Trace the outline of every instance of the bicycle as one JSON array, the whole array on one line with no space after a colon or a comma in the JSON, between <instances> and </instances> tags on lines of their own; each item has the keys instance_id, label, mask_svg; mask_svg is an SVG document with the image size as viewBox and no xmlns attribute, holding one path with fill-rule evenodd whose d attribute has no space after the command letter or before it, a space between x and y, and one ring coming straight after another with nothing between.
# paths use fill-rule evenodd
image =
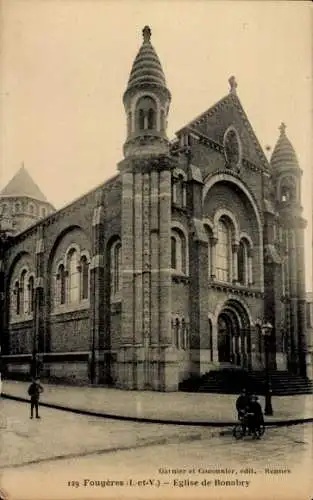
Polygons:
<instances>
[{"instance_id":1,"label":"bicycle","mask_svg":"<svg viewBox=\"0 0 313 500\"><path fill-rule=\"evenodd\" d=\"M233 435L237 440L242 439L246 434L248 430L249 435L251 435L252 431L249 424L249 417L254 414L248 413L245 414L245 415L240 418L239 419L238 423L234 425L233 431ZM265 425L263 421L260 426L259 426L252 435L259 439L265 432Z\"/></svg>"}]
</instances>

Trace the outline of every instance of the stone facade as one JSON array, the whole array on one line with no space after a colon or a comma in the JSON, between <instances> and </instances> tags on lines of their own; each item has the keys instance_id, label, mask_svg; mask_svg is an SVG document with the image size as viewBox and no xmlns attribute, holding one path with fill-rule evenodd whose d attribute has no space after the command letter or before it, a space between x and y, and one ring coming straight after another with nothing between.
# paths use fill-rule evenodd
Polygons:
<instances>
[{"instance_id":1,"label":"stone facade","mask_svg":"<svg viewBox=\"0 0 313 500\"><path fill-rule=\"evenodd\" d=\"M263 370L267 354L270 369L289 370L306 376L306 344L304 246L303 242L305 225L301 212L301 170L283 125L270 164L261 149L237 95L235 79L230 79L230 93L208 110L177 132L176 139L170 143L166 134L167 118L171 99L160 62L150 42L151 30L144 28L144 41L133 66L124 99L128 127L123 160L118 164L118 175L63 209L53 213L1 244L1 343L3 358L9 373L27 372L32 354L39 353L43 359L43 374L51 378L112 385L127 389L145 389L175 391L182 380L221 367L234 367L251 370Z\"/></svg>"}]
</instances>

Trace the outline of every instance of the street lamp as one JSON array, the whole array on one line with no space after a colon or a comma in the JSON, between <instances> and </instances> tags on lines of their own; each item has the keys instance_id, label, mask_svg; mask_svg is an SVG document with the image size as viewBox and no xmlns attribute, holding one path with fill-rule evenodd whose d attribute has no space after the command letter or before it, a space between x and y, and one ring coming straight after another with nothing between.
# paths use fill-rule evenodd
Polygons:
<instances>
[{"instance_id":1,"label":"street lamp","mask_svg":"<svg viewBox=\"0 0 313 500\"><path fill-rule=\"evenodd\" d=\"M255 324L260 330L261 334L264 338L265 356L266 385L265 398L265 407L264 414L268 416L273 415L273 411L271 399L272 397L272 393L270 377L269 372L269 340L271 336L273 328L272 324L269 322L264 322L258 319Z\"/></svg>"}]
</instances>

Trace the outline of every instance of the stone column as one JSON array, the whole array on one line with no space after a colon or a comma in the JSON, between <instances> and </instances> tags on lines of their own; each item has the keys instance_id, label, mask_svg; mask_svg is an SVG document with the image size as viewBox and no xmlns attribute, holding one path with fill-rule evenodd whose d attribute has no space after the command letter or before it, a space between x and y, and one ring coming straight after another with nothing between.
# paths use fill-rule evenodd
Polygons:
<instances>
[{"instance_id":1,"label":"stone column","mask_svg":"<svg viewBox=\"0 0 313 500\"><path fill-rule=\"evenodd\" d=\"M44 276L45 272L44 267L44 250L45 252L43 229L40 225L38 228L35 255L35 260L36 276L34 286L35 299L34 302L34 328L33 351L42 353L50 350L50 346L47 343L47 339L45 333L45 319L44 286Z\"/></svg>"},{"instance_id":2,"label":"stone column","mask_svg":"<svg viewBox=\"0 0 313 500\"><path fill-rule=\"evenodd\" d=\"M189 250L191 255L190 264L190 338L191 360L191 373L199 375L207 370L211 361L211 355L209 342L208 321L209 304L208 301L208 282L207 278L208 258L208 238L202 222L197 219L193 219L193 236L189 238Z\"/></svg>"},{"instance_id":3,"label":"stone column","mask_svg":"<svg viewBox=\"0 0 313 500\"><path fill-rule=\"evenodd\" d=\"M216 247L218 240L215 236L211 240L211 278L213 281L216 277Z\"/></svg>"},{"instance_id":4,"label":"stone column","mask_svg":"<svg viewBox=\"0 0 313 500\"><path fill-rule=\"evenodd\" d=\"M150 281L151 275L151 256L150 233L150 173L143 173L143 189L142 212L142 224L143 246L143 309L142 313L143 317L143 329L144 355L145 367L143 381L143 387L150 388L150 362L149 358L151 335L150 312L151 314L151 285Z\"/></svg>"},{"instance_id":5,"label":"stone column","mask_svg":"<svg viewBox=\"0 0 313 500\"><path fill-rule=\"evenodd\" d=\"M160 279L159 283L160 299L160 341L163 346L171 345L171 275L171 242L170 238L171 224L171 174L169 170L160 171L159 199L160 197L159 210L160 217L159 226L160 254Z\"/></svg>"},{"instance_id":6,"label":"stone column","mask_svg":"<svg viewBox=\"0 0 313 500\"><path fill-rule=\"evenodd\" d=\"M288 229L289 265L290 294L290 309L291 317L290 315L291 323L290 339L291 345L291 365L293 371L297 371L298 359L298 352L297 354L298 346L297 338L298 334L298 300L297 277L297 258L295 242L295 234L294 229Z\"/></svg>"},{"instance_id":7,"label":"stone column","mask_svg":"<svg viewBox=\"0 0 313 500\"><path fill-rule=\"evenodd\" d=\"M232 279L233 283L237 283L238 281L238 251L239 247L238 243L234 242L232 245Z\"/></svg>"},{"instance_id":8,"label":"stone column","mask_svg":"<svg viewBox=\"0 0 313 500\"><path fill-rule=\"evenodd\" d=\"M212 321L212 332L213 350L213 362L216 363L219 361L218 356L218 327L217 323Z\"/></svg>"},{"instance_id":9,"label":"stone column","mask_svg":"<svg viewBox=\"0 0 313 500\"><path fill-rule=\"evenodd\" d=\"M160 267L159 272L159 312L160 346L159 377L161 390L177 390L178 384L178 376L176 359L177 355L173 348L171 330L171 309L172 311L171 298L172 275L171 268L171 240L170 236L171 232L171 174L170 170L165 169L160 171L159 176L159 260Z\"/></svg>"},{"instance_id":10,"label":"stone column","mask_svg":"<svg viewBox=\"0 0 313 500\"><path fill-rule=\"evenodd\" d=\"M142 334L143 318L142 312L143 306L143 253L143 237L142 216L143 212L142 173L136 173L134 176L134 304L135 316L134 320L135 326L134 337L136 345L143 345L143 340Z\"/></svg>"},{"instance_id":11,"label":"stone column","mask_svg":"<svg viewBox=\"0 0 313 500\"><path fill-rule=\"evenodd\" d=\"M155 346L159 346L159 270L159 197L159 174L155 171L151 171L151 217L150 221L151 229L151 344Z\"/></svg>"},{"instance_id":12,"label":"stone column","mask_svg":"<svg viewBox=\"0 0 313 500\"><path fill-rule=\"evenodd\" d=\"M305 225L303 221L303 227L298 227L295 232L296 244L297 268L297 280L298 302L298 339L299 365L299 371L302 376L306 376L307 341L306 334L306 308L305 285L305 277L304 238L304 229Z\"/></svg>"},{"instance_id":13,"label":"stone column","mask_svg":"<svg viewBox=\"0 0 313 500\"><path fill-rule=\"evenodd\" d=\"M110 383L110 330L108 326L105 330L105 325L109 325L109 302L107 299L108 292L107 288L109 283L105 283L105 267L106 257L104 245L104 229L105 211L104 207L103 194L99 193L97 205L94 211L92 223L92 257L90 265L90 287L89 291L90 309L89 317L90 327L90 358L89 375L91 383Z\"/></svg>"},{"instance_id":14,"label":"stone column","mask_svg":"<svg viewBox=\"0 0 313 500\"><path fill-rule=\"evenodd\" d=\"M247 273L247 277L248 277L247 281L249 286L251 286L253 283L253 250L254 249L250 248L248 250L248 259L247 268L248 266Z\"/></svg>"},{"instance_id":15,"label":"stone column","mask_svg":"<svg viewBox=\"0 0 313 500\"><path fill-rule=\"evenodd\" d=\"M121 222L122 260L122 290L121 335L120 344L118 354L118 385L122 387L126 387L130 389L135 389L137 384L136 377L136 359L134 349L135 326L134 307L135 303L134 292L134 268L135 264L134 253L134 183L134 174L127 170L121 174L122 180L122 199Z\"/></svg>"}]
</instances>

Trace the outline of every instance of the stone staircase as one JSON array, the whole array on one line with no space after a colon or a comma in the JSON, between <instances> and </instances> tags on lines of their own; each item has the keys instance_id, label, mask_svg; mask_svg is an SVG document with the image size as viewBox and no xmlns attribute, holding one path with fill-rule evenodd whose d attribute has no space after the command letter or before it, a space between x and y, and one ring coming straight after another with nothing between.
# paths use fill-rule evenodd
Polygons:
<instances>
[{"instance_id":1,"label":"stone staircase","mask_svg":"<svg viewBox=\"0 0 313 500\"><path fill-rule=\"evenodd\" d=\"M201 377L192 377L180 384L180 390L190 392L216 393L229 394L238 394L242 388L246 388L250 392L254 392L260 395L265 394L266 384L266 375L265 371L249 371L234 369L221 369L208 372ZM270 371L269 373L273 395L288 395L313 394L313 383L308 379L291 373L287 371Z\"/></svg>"}]
</instances>

